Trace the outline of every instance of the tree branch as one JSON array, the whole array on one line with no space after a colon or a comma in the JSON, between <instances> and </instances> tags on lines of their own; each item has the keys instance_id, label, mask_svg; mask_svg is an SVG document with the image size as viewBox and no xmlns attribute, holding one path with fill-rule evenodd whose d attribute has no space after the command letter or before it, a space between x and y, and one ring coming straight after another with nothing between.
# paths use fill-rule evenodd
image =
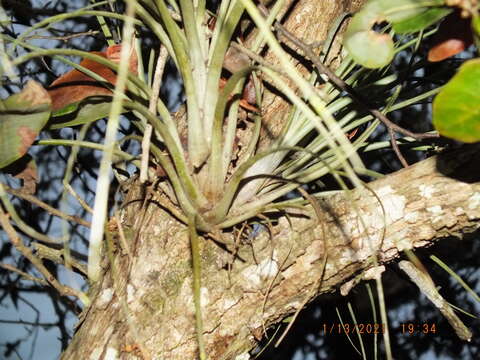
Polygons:
<instances>
[{"instance_id":1,"label":"tree branch","mask_svg":"<svg viewBox=\"0 0 480 360\"><path fill-rule=\"evenodd\" d=\"M253 236L251 243L240 245L237 259L227 267L231 255L211 241L201 241L202 285L201 292L204 318L204 336L207 355L213 359L231 359L248 352L264 336L264 330L298 310L307 295L322 275L322 260L328 255L321 287L311 292L310 299L333 290L348 281L356 282L365 271L376 272L374 257L382 264L395 260L405 250L428 246L438 240L454 236L460 237L480 227L480 179L478 173L480 146L472 146L428 159L369 184L368 189L357 189L347 193L343 192L317 201L322 210L322 222L310 206L288 210L288 216L280 216L276 225ZM136 197L141 197L140 186L131 186L123 218L126 231L140 234L135 245L135 259L128 276L129 305L137 322L143 324L138 335L154 358L183 359L194 359L197 355L191 283L191 270L187 228L159 207L150 205L141 228L134 227L138 212ZM64 358L68 359L122 343L126 332L118 311L118 299L112 299L106 304L102 295L111 287L110 277L105 275L100 292ZM233 242L234 231L224 235ZM325 238L328 238L328 254L325 254ZM126 257L116 256L119 263L126 261Z\"/></svg>"}]
</instances>

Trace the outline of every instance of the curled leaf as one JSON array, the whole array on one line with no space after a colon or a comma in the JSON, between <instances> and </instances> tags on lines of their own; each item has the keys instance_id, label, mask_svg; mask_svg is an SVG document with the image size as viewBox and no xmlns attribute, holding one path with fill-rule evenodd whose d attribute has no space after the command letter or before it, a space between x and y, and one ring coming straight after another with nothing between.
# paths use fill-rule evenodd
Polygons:
<instances>
[{"instance_id":1,"label":"curled leaf","mask_svg":"<svg viewBox=\"0 0 480 360\"><path fill-rule=\"evenodd\" d=\"M430 7L443 5L443 1L437 0L426 2L411 0L399 0L395 1L387 0L371 0L352 18L345 35L344 44L355 61L361 65L368 68L379 68L388 65L392 60L394 56L394 47L393 40L390 34L376 32L373 28L375 24L381 24L384 22L390 22L395 28L395 24L401 24L400 29L404 32L419 31L431 24L433 20L437 20L448 12L429 12Z\"/></svg>"},{"instance_id":2,"label":"curled leaf","mask_svg":"<svg viewBox=\"0 0 480 360\"><path fill-rule=\"evenodd\" d=\"M51 121L48 125L50 129L58 129L66 127L71 127L86 124L106 117L110 114L111 100L111 96L91 96L79 102L73 103L64 108L60 111L54 113Z\"/></svg>"},{"instance_id":3,"label":"curled leaf","mask_svg":"<svg viewBox=\"0 0 480 360\"><path fill-rule=\"evenodd\" d=\"M52 108L55 116L64 114L72 111L71 104L76 104L89 97L96 96L113 96L111 88L116 85L117 74L109 67L91 59L86 58L81 61L79 65L88 70L104 78L107 82L100 82L80 70L73 69L57 78L47 89L52 99ZM116 64L120 61L121 44L109 46L105 52L91 52L91 53L102 57ZM137 74L138 70L138 58L136 53L133 49L129 59L129 69L131 73Z\"/></svg>"},{"instance_id":4,"label":"curled leaf","mask_svg":"<svg viewBox=\"0 0 480 360\"><path fill-rule=\"evenodd\" d=\"M23 156L26 153L41 130L45 125L50 117L51 101L50 97L45 89L37 82L30 80L20 93L13 95L6 99L0 101L0 168L4 167Z\"/></svg>"}]
</instances>

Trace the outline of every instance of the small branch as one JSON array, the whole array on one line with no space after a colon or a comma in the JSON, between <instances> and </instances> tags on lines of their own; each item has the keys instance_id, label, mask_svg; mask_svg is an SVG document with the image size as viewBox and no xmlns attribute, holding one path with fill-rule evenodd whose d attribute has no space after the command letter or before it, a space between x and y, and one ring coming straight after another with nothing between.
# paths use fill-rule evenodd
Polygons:
<instances>
[{"instance_id":1,"label":"small branch","mask_svg":"<svg viewBox=\"0 0 480 360\"><path fill-rule=\"evenodd\" d=\"M423 133L415 133L409 130L405 129L394 123L389 119L379 110L368 105L369 103L366 99L342 79L329 69L312 50L311 46L304 43L283 27L280 23L276 23L275 28L291 42L303 51L306 56L313 62L320 74L325 74L334 85L341 90L347 92L353 100L385 125L389 131L392 147L404 167L408 166L408 164L403 156L400 152L398 147L395 141L394 132L397 132L413 138L417 140L429 138L437 138L439 134Z\"/></svg>"},{"instance_id":2,"label":"small branch","mask_svg":"<svg viewBox=\"0 0 480 360\"><path fill-rule=\"evenodd\" d=\"M253 60L261 65L266 67L282 75L286 76L286 74L281 68L277 67L272 64L268 62L262 57L244 46L238 43L232 41L231 46L231 47L243 53Z\"/></svg>"},{"instance_id":3,"label":"small branch","mask_svg":"<svg viewBox=\"0 0 480 360\"><path fill-rule=\"evenodd\" d=\"M420 270L411 262L403 260L398 265L418 287L423 294L437 307L454 329L459 338L466 341L471 341L472 335L471 331L467 328L458 316L454 312L449 303L441 296L431 278Z\"/></svg>"},{"instance_id":4,"label":"small branch","mask_svg":"<svg viewBox=\"0 0 480 360\"><path fill-rule=\"evenodd\" d=\"M39 243L34 243L33 245L36 251L36 255L41 259L47 259L58 264L66 266L65 257L65 251L63 247L58 249L53 248ZM87 275L87 270L86 266L73 259L72 260L71 256L68 262L70 266L74 268L84 275ZM69 250L69 251L73 257L77 257L73 251Z\"/></svg>"},{"instance_id":5,"label":"small branch","mask_svg":"<svg viewBox=\"0 0 480 360\"><path fill-rule=\"evenodd\" d=\"M159 97L160 89L165 66L168 56L168 52L165 46L161 46L160 49L159 56L157 60L152 89L152 95L150 99L149 106L149 111L155 115L156 115L157 104ZM142 154L141 159L140 180L142 184L148 180L148 166L150 149L150 145L153 128L149 122L146 126L144 134L142 141Z\"/></svg>"},{"instance_id":6,"label":"small branch","mask_svg":"<svg viewBox=\"0 0 480 360\"><path fill-rule=\"evenodd\" d=\"M17 213L15 208L10 201L4 189L4 185L0 182L0 198L8 214L8 217L5 213L5 216L9 224L8 218L9 215L20 230L32 238L46 243L57 244L61 243L62 239L54 239L44 234L39 232L25 223L21 217Z\"/></svg>"},{"instance_id":7,"label":"small branch","mask_svg":"<svg viewBox=\"0 0 480 360\"><path fill-rule=\"evenodd\" d=\"M59 323L45 323L28 321L18 320L8 320L0 319L0 323L7 324L13 324L31 326L51 327L55 327L59 326Z\"/></svg>"},{"instance_id":8,"label":"small branch","mask_svg":"<svg viewBox=\"0 0 480 360\"><path fill-rule=\"evenodd\" d=\"M67 286L61 284L48 270L43 264L41 260L32 253L31 249L24 245L22 241L13 227L10 223L7 215L0 206L0 223L12 243L18 251L30 261L45 278L51 286L52 286L63 296L74 296L81 300L86 306L90 302L87 296L82 292Z\"/></svg>"},{"instance_id":9,"label":"small branch","mask_svg":"<svg viewBox=\"0 0 480 360\"><path fill-rule=\"evenodd\" d=\"M393 149L398 158L402 165L405 168L409 166L408 162L406 160L400 150L397 142L395 136L395 134L392 128L391 127L387 127L390 138L390 142Z\"/></svg>"},{"instance_id":10,"label":"small branch","mask_svg":"<svg viewBox=\"0 0 480 360\"><path fill-rule=\"evenodd\" d=\"M133 259L131 251L126 238L125 235L121 221L119 220L120 216L119 216L118 212L113 216L113 220L114 220L119 233L120 243L123 250L127 255L129 259L130 263L133 263Z\"/></svg>"},{"instance_id":11,"label":"small branch","mask_svg":"<svg viewBox=\"0 0 480 360\"><path fill-rule=\"evenodd\" d=\"M79 217L66 214L54 208L40 200L36 197L30 194L26 194L19 190L13 189L5 185L3 185L6 192L7 192L17 197L21 198L30 202L42 208L50 213L55 216L57 216L68 221L75 222L86 227L90 227L90 222L86 221Z\"/></svg>"},{"instance_id":12,"label":"small branch","mask_svg":"<svg viewBox=\"0 0 480 360\"><path fill-rule=\"evenodd\" d=\"M39 283L45 286L49 283L45 280L31 275L27 273L22 271L15 267L11 265L2 263L1 265L0 263L0 267L4 268L5 270L17 273L26 279L35 282Z\"/></svg>"},{"instance_id":13,"label":"small branch","mask_svg":"<svg viewBox=\"0 0 480 360\"><path fill-rule=\"evenodd\" d=\"M88 36L92 36L96 35L100 32L98 31L90 30L86 32L75 33L70 35L60 36L51 36L33 35L26 37L25 40L34 39L58 40L66 42L71 39L79 37Z\"/></svg>"},{"instance_id":14,"label":"small branch","mask_svg":"<svg viewBox=\"0 0 480 360\"><path fill-rule=\"evenodd\" d=\"M93 213L93 209L86 203L86 201L81 198L75 191L69 183L64 182L63 184L65 188L79 203L85 210L92 214Z\"/></svg>"}]
</instances>

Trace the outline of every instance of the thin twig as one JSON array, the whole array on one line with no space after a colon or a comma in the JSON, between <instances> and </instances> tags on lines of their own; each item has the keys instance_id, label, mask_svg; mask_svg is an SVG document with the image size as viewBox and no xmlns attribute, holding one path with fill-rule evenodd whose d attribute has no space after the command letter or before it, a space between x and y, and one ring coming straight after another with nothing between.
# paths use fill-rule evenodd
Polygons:
<instances>
[{"instance_id":1,"label":"thin twig","mask_svg":"<svg viewBox=\"0 0 480 360\"><path fill-rule=\"evenodd\" d=\"M87 296L82 292L65 285L62 285L48 270L43 264L41 260L35 256L29 248L25 246L10 222L7 215L0 205L0 223L12 243L19 252L28 259L54 288L63 296L74 296L78 298L86 305L90 302Z\"/></svg>"},{"instance_id":2,"label":"thin twig","mask_svg":"<svg viewBox=\"0 0 480 360\"><path fill-rule=\"evenodd\" d=\"M455 314L451 306L440 294L430 276L419 269L411 262L403 260L398 265L418 287L423 294L437 307L454 329L459 338L466 341L471 341L472 333L464 324L460 318Z\"/></svg>"},{"instance_id":3,"label":"thin twig","mask_svg":"<svg viewBox=\"0 0 480 360\"><path fill-rule=\"evenodd\" d=\"M395 134L392 128L391 127L387 127L390 138L391 145L394 151L402 165L405 168L409 166L408 162L406 160L400 150L397 142L395 136Z\"/></svg>"},{"instance_id":4,"label":"thin twig","mask_svg":"<svg viewBox=\"0 0 480 360\"><path fill-rule=\"evenodd\" d=\"M86 227L90 227L90 222L76 216L69 215L62 212L55 208L54 208L32 195L23 193L21 190L12 189L6 185L3 185L6 192L30 202L42 208L47 211L53 215L69 221L77 223Z\"/></svg>"},{"instance_id":5,"label":"thin twig","mask_svg":"<svg viewBox=\"0 0 480 360\"><path fill-rule=\"evenodd\" d=\"M34 243L33 246L35 249L35 255L41 259L47 259L57 264L63 265L67 267L71 271L75 269L82 274L87 275L87 269L85 265L75 259L87 258L86 257L72 250L68 249L67 251L70 255L68 262L66 261L65 250L63 247L58 249L38 243Z\"/></svg>"},{"instance_id":6,"label":"thin twig","mask_svg":"<svg viewBox=\"0 0 480 360\"><path fill-rule=\"evenodd\" d=\"M57 244L61 243L62 239L55 239L48 236L36 230L23 221L24 220L20 217L12 203L10 201L4 189L4 185L0 182L0 204L4 203L3 204L8 214L12 219L15 223L18 228L23 232L34 239L47 243Z\"/></svg>"},{"instance_id":7,"label":"thin twig","mask_svg":"<svg viewBox=\"0 0 480 360\"><path fill-rule=\"evenodd\" d=\"M75 33L70 35L60 36L53 36L33 35L29 36L25 38L25 40L34 39L41 39L54 40L67 41L74 38L86 36L91 36L96 35L100 32L98 31L94 30L90 30L86 32Z\"/></svg>"},{"instance_id":8,"label":"thin twig","mask_svg":"<svg viewBox=\"0 0 480 360\"><path fill-rule=\"evenodd\" d=\"M48 282L45 280L31 275L27 273L22 271L15 267L11 265L2 263L1 265L0 263L0 267L4 268L5 270L17 273L26 279L31 281L40 283L42 285L48 285Z\"/></svg>"},{"instance_id":9,"label":"thin twig","mask_svg":"<svg viewBox=\"0 0 480 360\"><path fill-rule=\"evenodd\" d=\"M31 326L39 326L47 328L52 327L58 327L59 323L58 322L52 323L46 323L29 321L19 320L8 320L0 319L0 323L5 324L13 324Z\"/></svg>"},{"instance_id":10,"label":"thin twig","mask_svg":"<svg viewBox=\"0 0 480 360\"><path fill-rule=\"evenodd\" d=\"M93 209L86 203L86 201L81 198L75 191L69 183L64 182L63 184L65 188L79 203L84 209L90 213L93 213Z\"/></svg>"},{"instance_id":11,"label":"thin twig","mask_svg":"<svg viewBox=\"0 0 480 360\"><path fill-rule=\"evenodd\" d=\"M150 99L149 106L149 111L156 115L157 104L159 97L160 89L165 66L168 56L168 52L165 46L161 46L160 49L159 56L157 60L152 89L152 95ZM151 124L147 124L145 130L144 135L142 141L142 154L141 158L140 181L142 184L148 180L148 166L150 149L150 145L152 133L153 129Z\"/></svg>"},{"instance_id":12,"label":"thin twig","mask_svg":"<svg viewBox=\"0 0 480 360\"><path fill-rule=\"evenodd\" d=\"M122 224L121 223L119 219L119 215L118 210L113 217L113 219L117 227L119 235L121 245L127 255L129 259L130 263L133 263L132 253L131 252L127 241L125 235Z\"/></svg>"},{"instance_id":13,"label":"thin twig","mask_svg":"<svg viewBox=\"0 0 480 360\"><path fill-rule=\"evenodd\" d=\"M293 43L304 51L321 73L325 74L332 82L336 86L342 90L348 92L351 96L353 100L362 106L374 116L388 127L392 128L393 131L398 132L411 137L417 140L428 138L436 138L440 135L429 133L415 133L401 127L390 120L382 113L377 109L370 107L367 100L342 79L337 76L326 66L325 66L313 52L307 44L298 39L281 25L277 23L275 27Z\"/></svg>"},{"instance_id":14,"label":"thin twig","mask_svg":"<svg viewBox=\"0 0 480 360\"><path fill-rule=\"evenodd\" d=\"M243 53L253 60L261 65L266 67L282 75L288 75L281 68L274 65L265 60L263 57L257 54L251 50L247 48L241 44L240 43L232 42L231 47Z\"/></svg>"},{"instance_id":15,"label":"thin twig","mask_svg":"<svg viewBox=\"0 0 480 360\"><path fill-rule=\"evenodd\" d=\"M321 61L319 57L313 52L310 45L304 43L283 27L280 23L276 23L275 28L290 41L304 52L307 57L312 61L319 72L326 75L334 85L343 91L347 92L354 101L383 123L389 130L392 146L395 152L404 166L408 166L405 160L399 150L394 136L392 136L393 132L397 132L413 138L417 140L429 138L436 138L440 135L429 133L415 133L401 127L390 120L379 110L369 105L369 101L366 99L342 79L340 78L325 65Z\"/></svg>"}]
</instances>

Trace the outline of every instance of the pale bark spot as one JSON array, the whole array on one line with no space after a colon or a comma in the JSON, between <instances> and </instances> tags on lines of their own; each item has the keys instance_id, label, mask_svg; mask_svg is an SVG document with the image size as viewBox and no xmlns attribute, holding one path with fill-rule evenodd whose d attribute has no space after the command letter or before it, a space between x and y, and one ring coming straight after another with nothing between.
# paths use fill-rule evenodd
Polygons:
<instances>
[{"instance_id":1,"label":"pale bark spot","mask_svg":"<svg viewBox=\"0 0 480 360\"><path fill-rule=\"evenodd\" d=\"M232 307L238 302L233 299L228 299L228 298L224 300L221 308L225 311L229 310Z\"/></svg>"},{"instance_id":2,"label":"pale bark spot","mask_svg":"<svg viewBox=\"0 0 480 360\"><path fill-rule=\"evenodd\" d=\"M433 186L429 185L421 184L420 186L419 184L420 196L421 196L428 199L432 197L432 195L435 191L435 189Z\"/></svg>"},{"instance_id":3,"label":"pale bark spot","mask_svg":"<svg viewBox=\"0 0 480 360\"><path fill-rule=\"evenodd\" d=\"M107 360L117 360L118 358L118 352L115 348L109 347L108 346L104 359Z\"/></svg>"},{"instance_id":4,"label":"pale bark spot","mask_svg":"<svg viewBox=\"0 0 480 360\"><path fill-rule=\"evenodd\" d=\"M153 231L154 235L159 236L162 232L162 228L160 226L156 225L154 226L153 227Z\"/></svg>"},{"instance_id":5,"label":"pale bark spot","mask_svg":"<svg viewBox=\"0 0 480 360\"><path fill-rule=\"evenodd\" d=\"M340 292L342 296L347 296L350 291L358 282L356 279L353 279L349 281L340 286Z\"/></svg>"},{"instance_id":6,"label":"pale bark spot","mask_svg":"<svg viewBox=\"0 0 480 360\"><path fill-rule=\"evenodd\" d=\"M201 301L202 306L205 306L209 304L210 303L209 292L207 288L205 287L201 287L200 291Z\"/></svg>"},{"instance_id":7,"label":"pale bark spot","mask_svg":"<svg viewBox=\"0 0 480 360\"><path fill-rule=\"evenodd\" d=\"M132 303L135 298L135 291L134 287L130 284L128 284L127 287L127 303Z\"/></svg>"},{"instance_id":8,"label":"pale bark spot","mask_svg":"<svg viewBox=\"0 0 480 360\"><path fill-rule=\"evenodd\" d=\"M363 275L363 279L366 280L380 279L381 278L381 274L385 271L385 266L383 265L379 266L377 266L369 269L364 272Z\"/></svg>"},{"instance_id":9,"label":"pale bark spot","mask_svg":"<svg viewBox=\"0 0 480 360\"><path fill-rule=\"evenodd\" d=\"M301 10L300 12L295 15L295 21L298 23L302 23L302 22L306 16L308 16L307 14L313 11L313 9L311 9L311 5L309 4L305 4L305 5Z\"/></svg>"},{"instance_id":10,"label":"pale bark spot","mask_svg":"<svg viewBox=\"0 0 480 360\"><path fill-rule=\"evenodd\" d=\"M442 219L443 211L442 207L438 205L430 207L429 208L428 206L427 211L431 213L432 217L432 222L440 221Z\"/></svg>"},{"instance_id":11,"label":"pale bark spot","mask_svg":"<svg viewBox=\"0 0 480 360\"><path fill-rule=\"evenodd\" d=\"M99 299L97 305L100 309L105 309L112 299L114 294L114 292L113 288L107 288L102 291L99 297Z\"/></svg>"},{"instance_id":12,"label":"pale bark spot","mask_svg":"<svg viewBox=\"0 0 480 360\"><path fill-rule=\"evenodd\" d=\"M395 191L391 186L387 186L380 188L377 192L378 197L382 200L383 206L385 210L387 221L387 225L392 223L403 218L406 201L405 196L397 195Z\"/></svg>"},{"instance_id":13,"label":"pale bark spot","mask_svg":"<svg viewBox=\"0 0 480 360\"><path fill-rule=\"evenodd\" d=\"M99 360L101 355L102 355L103 351L103 349L101 348L95 348L90 355L89 360Z\"/></svg>"},{"instance_id":14,"label":"pale bark spot","mask_svg":"<svg viewBox=\"0 0 480 360\"><path fill-rule=\"evenodd\" d=\"M398 240L398 238L395 242L395 245L399 252L400 252L404 250L411 249L411 243L408 238L409 237L405 237Z\"/></svg>"},{"instance_id":15,"label":"pale bark spot","mask_svg":"<svg viewBox=\"0 0 480 360\"><path fill-rule=\"evenodd\" d=\"M404 218L406 222L410 223L414 223L418 221L419 217L419 213L415 211L413 212L406 213Z\"/></svg>"},{"instance_id":16,"label":"pale bark spot","mask_svg":"<svg viewBox=\"0 0 480 360\"><path fill-rule=\"evenodd\" d=\"M270 277L274 277L278 272L278 266L277 262L273 259L267 258L257 265L253 265L248 267L242 272L245 279L252 285L257 286L261 285L262 281Z\"/></svg>"},{"instance_id":17,"label":"pale bark spot","mask_svg":"<svg viewBox=\"0 0 480 360\"><path fill-rule=\"evenodd\" d=\"M246 353L243 353L235 357L235 360L249 360L250 358L250 356L248 352L244 352Z\"/></svg>"},{"instance_id":18,"label":"pale bark spot","mask_svg":"<svg viewBox=\"0 0 480 360\"><path fill-rule=\"evenodd\" d=\"M479 207L480 207L480 192L475 192L469 199L468 208L471 210L473 210Z\"/></svg>"}]
</instances>

